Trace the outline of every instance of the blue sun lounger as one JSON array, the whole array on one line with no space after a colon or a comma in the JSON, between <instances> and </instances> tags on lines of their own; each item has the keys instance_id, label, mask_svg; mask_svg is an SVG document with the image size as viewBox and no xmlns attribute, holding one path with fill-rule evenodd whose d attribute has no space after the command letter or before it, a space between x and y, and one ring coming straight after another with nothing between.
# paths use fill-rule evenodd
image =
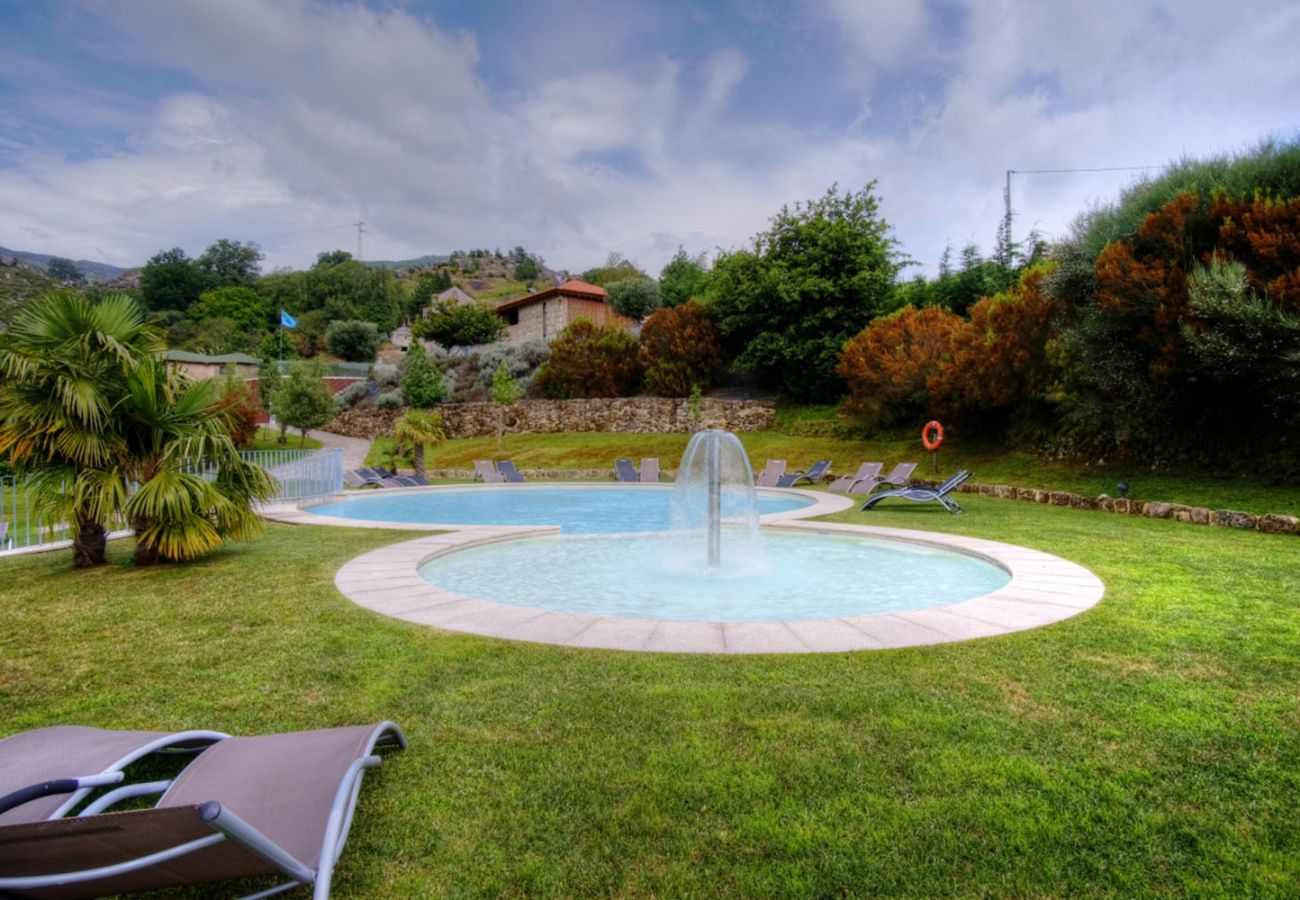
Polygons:
<instances>
[{"instance_id":1,"label":"blue sun lounger","mask_svg":"<svg viewBox=\"0 0 1300 900\"><path fill-rule=\"evenodd\" d=\"M806 472L800 471L780 476L776 483L776 487L785 488L793 487L801 481L806 479L811 484L815 484L829 468L832 463L829 459L817 460Z\"/></svg>"},{"instance_id":2,"label":"blue sun lounger","mask_svg":"<svg viewBox=\"0 0 1300 900\"><path fill-rule=\"evenodd\" d=\"M634 483L639 482L639 476L631 460L629 459L621 458L616 460L615 465L616 479L621 482Z\"/></svg>"},{"instance_id":3,"label":"blue sun lounger","mask_svg":"<svg viewBox=\"0 0 1300 900\"><path fill-rule=\"evenodd\" d=\"M516 483L525 481L524 476L515 467L511 460L502 460L497 463L498 471L504 478L508 482Z\"/></svg>"},{"instance_id":4,"label":"blue sun lounger","mask_svg":"<svg viewBox=\"0 0 1300 900\"><path fill-rule=\"evenodd\" d=\"M937 501L952 514L962 513L962 508L950 494L971 477L971 473L962 469L935 488L909 487L887 491L877 494L866 501L860 509L865 510L869 509L882 500L892 496L917 502Z\"/></svg>"}]
</instances>

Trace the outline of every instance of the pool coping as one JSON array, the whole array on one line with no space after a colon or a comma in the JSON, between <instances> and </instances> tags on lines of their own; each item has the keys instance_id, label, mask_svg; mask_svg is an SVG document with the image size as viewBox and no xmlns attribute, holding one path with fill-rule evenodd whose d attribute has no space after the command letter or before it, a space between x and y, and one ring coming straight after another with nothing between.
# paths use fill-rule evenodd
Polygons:
<instances>
[{"instance_id":1,"label":"pool coping","mask_svg":"<svg viewBox=\"0 0 1300 900\"><path fill-rule=\"evenodd\" d=\"M822 510L816 505L763 517L765 529L800 533L861 535L937 547L981 558L1006 570L1012 579L999 590L965 601L904 612L827 619L782 621L690 621L624 618L566 613L487 601L453 593L422 580L417 569L427 561L444 554L492 542L559 533L559 526L438 526L366 522L283 510L284 517L265 511L268 518L299 523L416 530L445 529L443 533L401 542L354 557L337 571L334 583L343 595L356 604L381 615L455 632L575 648L655 652L734 654L840 652L934 645L1009 634L1062 621L1097 605L1106 587L1090 570L1052 554L987 539L878 526L802 521L806 517L854 506L849 498L817 492L797 491L802 495L829 499Z\"/></svg>"}]
</instances>

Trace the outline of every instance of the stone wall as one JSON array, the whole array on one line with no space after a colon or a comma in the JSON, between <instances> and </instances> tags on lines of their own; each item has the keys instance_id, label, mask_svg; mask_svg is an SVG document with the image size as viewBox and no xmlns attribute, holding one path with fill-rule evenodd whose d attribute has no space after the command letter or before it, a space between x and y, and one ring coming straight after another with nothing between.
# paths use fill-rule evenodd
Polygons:
<instances>
[{"instance_id":1,"label":"stone wall","mask_svg":"<svg viewBox=\"0 0 1300 900\"><path fill-rule=\"evenodd\" d=\"M545 400L526 400L505 409L506 433L615 432L644 434L655 433L689 433L699 428L720 428L732 431L760 430L770 426L775 414L775 404L763 401L705 399L701 402L700 417L696 420L684 399L639 397L627 398L549 401ZM497 426L497 407L491 402L447 404L439 407L449 436L455 438L495 436ZM400 411L355 408L336 416L324 430L352 437L369 438L392 434L393 424L401 415Z\"/></svg>"}]
</instances>

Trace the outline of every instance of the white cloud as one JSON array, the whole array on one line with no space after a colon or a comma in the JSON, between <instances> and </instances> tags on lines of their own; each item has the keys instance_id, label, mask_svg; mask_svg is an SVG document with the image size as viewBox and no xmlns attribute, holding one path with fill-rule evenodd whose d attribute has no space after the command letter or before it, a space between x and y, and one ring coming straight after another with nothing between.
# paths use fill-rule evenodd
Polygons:
<instances>
[{"instance_id":1,"label":"white cloud","mask_svg":"<svg viewBox=\"0 0 1300 900\"><path fill-rule=\"evenodd\" d=\"M856 48L865 54L870 62L880 66L895 62L912 50L924 35L929 21L924 0L827 0L830 12L844 30L846 36Z\"/></svg>"}]
</instances>

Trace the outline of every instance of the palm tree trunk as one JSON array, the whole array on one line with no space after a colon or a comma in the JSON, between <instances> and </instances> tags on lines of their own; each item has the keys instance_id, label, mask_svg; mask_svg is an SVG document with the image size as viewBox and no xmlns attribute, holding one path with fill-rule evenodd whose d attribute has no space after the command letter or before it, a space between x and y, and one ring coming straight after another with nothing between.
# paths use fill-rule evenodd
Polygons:
<instances>
[{"instance_id":1,"label":"palm tree trunk","mask_svg":"<svg viewBox=\"0 0 1300 900\"><path fill-rule=\"evenodd\" d=\"M412 458L415 475L423 480L426 474L425 465L425 448L422 443L416 442L413 449Z\"/></svg>"},{"instance_id":2,"label":"palm tree trunk","mask_svg":"<svg viewBox=\"0 0 1300 900\"><path fill-rule=\"evenodd\" d=\"M91 519L78 514L73 542L74 568L88 568L104 564L106 560L106 531L102 525Z\"/></svg>"}]
</instances>

